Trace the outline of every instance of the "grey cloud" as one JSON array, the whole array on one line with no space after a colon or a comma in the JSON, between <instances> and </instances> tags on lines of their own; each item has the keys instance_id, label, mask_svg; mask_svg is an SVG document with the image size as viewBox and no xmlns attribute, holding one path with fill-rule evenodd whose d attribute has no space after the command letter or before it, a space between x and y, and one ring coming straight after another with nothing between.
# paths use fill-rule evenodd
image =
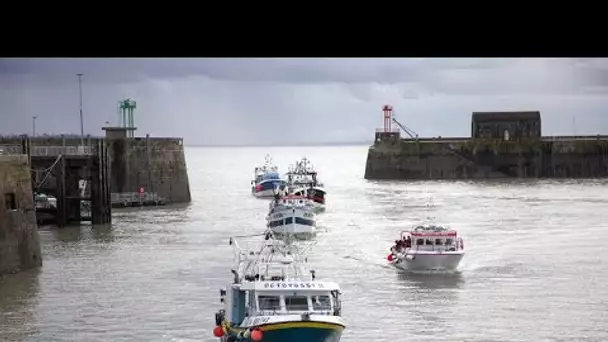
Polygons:
<instances>
[{"instance_id":1,"label":"grey cloud","mask_svg":"<svg viewBox=\"0 0 608 342\"><path fill-rule=\"evenodd\" d=\"M76 73L83 72L86 83L125 83L159 79L172 80L192 76L200 76L218 80L238 82L276 82L298 84L342 83L347 84L367 83L388 84L417 84L417 94L413 95L411 90L404 92L406 98L418 97L423 93L466 94L531 93L547 93L584 92L583 88L608 85L608 63L601 59L588 60L582 59L497 59L471 58L420 59L301 59L234 59L8 59L0 60L0 74L4 77L30 75L25 80L38 82L42 84L60 84L74 82ZM356 98L368 98L358 90Z\"/></svg>"},{"instance_id":2,"label":"grey cloud","mask_svg":"<svg viewBox=\"0 0 608 342\"><path fill-rule=\"evenodd\" d=\"M573 114L587 117L577 121L577 130L595 132L607 127L604 111L608 106L606 95L608 64L605 59L487 59L479 58L457 59L352 59L29 59L0 59L0 133L21 133L30 131L32 116L37 115L39 131L57 133L78 132L78 85L75 73L84 72L85 132L99 135L105 121L117 122L117 101L126 96L133 97L138 103L136 119L140 134L184 136L187 143L208 144L242 144L265 143L279 144L372 139L374 128L382 124L380 108L384 104L393 104L399 120L422 135L468 135L470 112L488 110L541 110L547 133L568 131Z\"/></svg>"},{"instance_id":3,"label":"grey cloud","mask_svg":"<svg viewBox=\"0 0 608 342\"><path fill-rule=\"evenodd\" d=\"M420 81L435 70L456 68L479 69L495 68L509 64L508 60L462 59L363 59L359 58L345 59L300 59L185 59L8 59L0 60L0 74L9 75L36 74L41 79L52 77L54 82L71 81L76 73L82 73L93 82L128 82L139 81L149 78L177 78L198 75L215 79L235 81L258 81L301 83L315 83L342 82L346 83L369 82L394 83Z\"/></svg>"}]
</instances>

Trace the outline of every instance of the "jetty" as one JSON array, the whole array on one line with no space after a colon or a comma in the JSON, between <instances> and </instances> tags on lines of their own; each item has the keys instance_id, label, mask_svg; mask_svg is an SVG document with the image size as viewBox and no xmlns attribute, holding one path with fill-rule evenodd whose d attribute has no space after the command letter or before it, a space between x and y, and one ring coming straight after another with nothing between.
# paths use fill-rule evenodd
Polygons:
<instances>
[{"instance_id":1,"label":"jetty","mask_svg":"<svg viewBox=\"0 0 608 342\"><path fill-rule=\"evenodd\" d=\"M540 111L506 112L473 112L471 118L471 137L447 137L421 138L415 132L398 121L393 116L393 107L387 104L382 108L384 123L384 127L376 130L374 144L369 147L364 178L371 180L377 179L412 180L514 178L601 178L608 177L608 135L568 136L542 136ZM407 137L401 137L401 132L405 133Z\"/></svg>"},{"instance_id":2,"label":"jetty","mask_svg":"<svg viewBox=\"0 0 608 342\"><path fill-rule=\"evenodd\" d=\"M88 221L94 224L110 224L112 208L134 206L163 205L171 203L190 203L191 197L184 148L182 138L164 137L151 137L148 133L143 137L136 136L133 115L136 104L131 98L119 102L119 126L108 126L101 129L106 132L104 136L60 135L36 135L0 136L0 155L24 155L30 166L32 197L35 202L38 223L49 223L61 226Z\"/></svg>"}]
</instances>

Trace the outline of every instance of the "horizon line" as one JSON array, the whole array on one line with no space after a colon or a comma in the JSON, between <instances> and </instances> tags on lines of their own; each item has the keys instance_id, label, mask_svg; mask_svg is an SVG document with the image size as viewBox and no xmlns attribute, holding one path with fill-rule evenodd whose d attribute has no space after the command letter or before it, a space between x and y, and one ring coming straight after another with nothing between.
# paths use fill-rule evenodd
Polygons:
<instances>
[{"instance_id":1,"label":"horizon line","mask_svg":"<svg viewBox=\"0 0 608 342\"><path fill-rule=\"evenodd\" d=\"M354 142L331 142L309 143L291 143L283 145L284 144L279 145L266 143L262 144L197 144L184 144L185 147L311 147L334 146L357 146L368 145L372 143L372 141L358 141Z\"/></svg>"}]
</instances>

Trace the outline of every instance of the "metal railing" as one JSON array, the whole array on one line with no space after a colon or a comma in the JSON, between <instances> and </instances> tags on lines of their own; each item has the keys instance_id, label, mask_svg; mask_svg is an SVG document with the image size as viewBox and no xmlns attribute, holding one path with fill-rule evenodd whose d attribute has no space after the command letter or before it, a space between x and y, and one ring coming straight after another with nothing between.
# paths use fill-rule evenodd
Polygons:
<instances>
[{"instance_id":1,"label":"metal railing","mask_svg":"<svg viewBox=\"0 0 608 342\"><path fill-rule=\"evenodd\" d=\"M387 132L386 132L384 128L376 128L375 131L376 133L398 133L400 132L399 128L395 127L393 127Z\"/></svg>"},{"instance_id":2,"label":"metal railing","mask_svg":"<svg viewBox=\"0 0 608 342\"><path fill-rule=\"evenodd\" d=\"M92 156L97 154L97 149L93 146L79 146L71 145L69 146L31 146L30 151L30 155L33 157L55 157L60 155L71 156ZM0 154L9 155L23 154L25 153L22 146L18 145L0 145Z\"/></svg>"},{"instance_id":3,"label":"metal railing","mask_svg":"<svg viewBox=\"0 0 608 342\"><path fill-rule=\"evenodd\" d=\"M22 149L23 148L19 145L0 145L0 155L10 155L23 154Z\"/></svg>"},{"instance_id":4,"label":"metal railing","mask_svg":"<svg viewBox=\"0 0 608 342\"><path fill-rule=\"evenodd\" d=\"M96 154L96 148L92 146L32 146L30 150L30 154L32 157L43 156L56 156L60 155L73 156L91 156Z\"/></svg>"},{"instance_id":5,"label":"metal railing","mask_svg":"<svg viewBox=\"0 0 608 342\"><path fill-rule=\"evenodd\" d=\"M574 140L578 141L591 140L608 140L608 135L603 135L597 134L599 135L574 136L550 136L542 137L541 140L544 141L569 141Z\"/></svg>"}]
</instances>

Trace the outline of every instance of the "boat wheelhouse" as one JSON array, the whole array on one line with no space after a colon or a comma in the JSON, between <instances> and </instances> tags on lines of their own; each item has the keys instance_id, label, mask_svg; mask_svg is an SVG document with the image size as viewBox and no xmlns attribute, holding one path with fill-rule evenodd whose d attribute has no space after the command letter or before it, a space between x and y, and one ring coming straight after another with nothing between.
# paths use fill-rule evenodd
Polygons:
<instances>
[{"instance_id":1,"label":"boat wheelhouse","mask_svg":"<svg viewBox=\"0 0 608 342\"><path fill-rule=\"evenodd\" d=\"M290 166L289 171L286 173L287 177L287 183L291 193L295 195L307 197L312 200L315 205L315 211L319 212L325 209L326 197L326 191L322 183L317 180L317 172L314 167L307 158L303 158L294 165Z\"/></svg>"},{"instance_id":2,"label":"boat wheelhouse","mask_svg":"<svg viewBox=\"0 0 608 342\"><path fill-rule=\"evenodd\" d=\"M391 247L391 254L387 256L388 261L396 267L404 270L417 271L455 271L464 255L464 246L462 237L460 237L457 231L438 225L419 225L409 231L402 231L400 239L395 241L395 245Z\"/></svg>"},{"instance_id":3,"label":"boat wheelhouse","mask_svg":"<svg viewBox=\"0 0 608 342\"><path fill-rule=\"evenodd\" d=\"M317 280L315 272L307 267L307 260L297 246L275 239L269 231L266 236L266 240L259 250L247 252L241 250L235 239L231 238L231 243L235 248L237 259L237 268L232 270L234 280L224 289L220 290L220 301L224 303L224 308L216 313L216 326L213 334L223 342L234 341L252 341L339 342L345 325L341 317L341 290L337 283Z\"/></svg>"},{"instance_id":4,"label":"boat wheelhouse","mask_svg":"<svg viewBox=\"0 0 608 342\"><path fill-rule=\"evenodd\" d=\"M267 217L267 226L274 234L281 235L290 235L295 238L302 239L306 239L316 235L316 217L313 206L312 201L304 196L289 195L281 196L276 194L276 198L269 204L269 213Z\"/></svg>"}]
</instances>

